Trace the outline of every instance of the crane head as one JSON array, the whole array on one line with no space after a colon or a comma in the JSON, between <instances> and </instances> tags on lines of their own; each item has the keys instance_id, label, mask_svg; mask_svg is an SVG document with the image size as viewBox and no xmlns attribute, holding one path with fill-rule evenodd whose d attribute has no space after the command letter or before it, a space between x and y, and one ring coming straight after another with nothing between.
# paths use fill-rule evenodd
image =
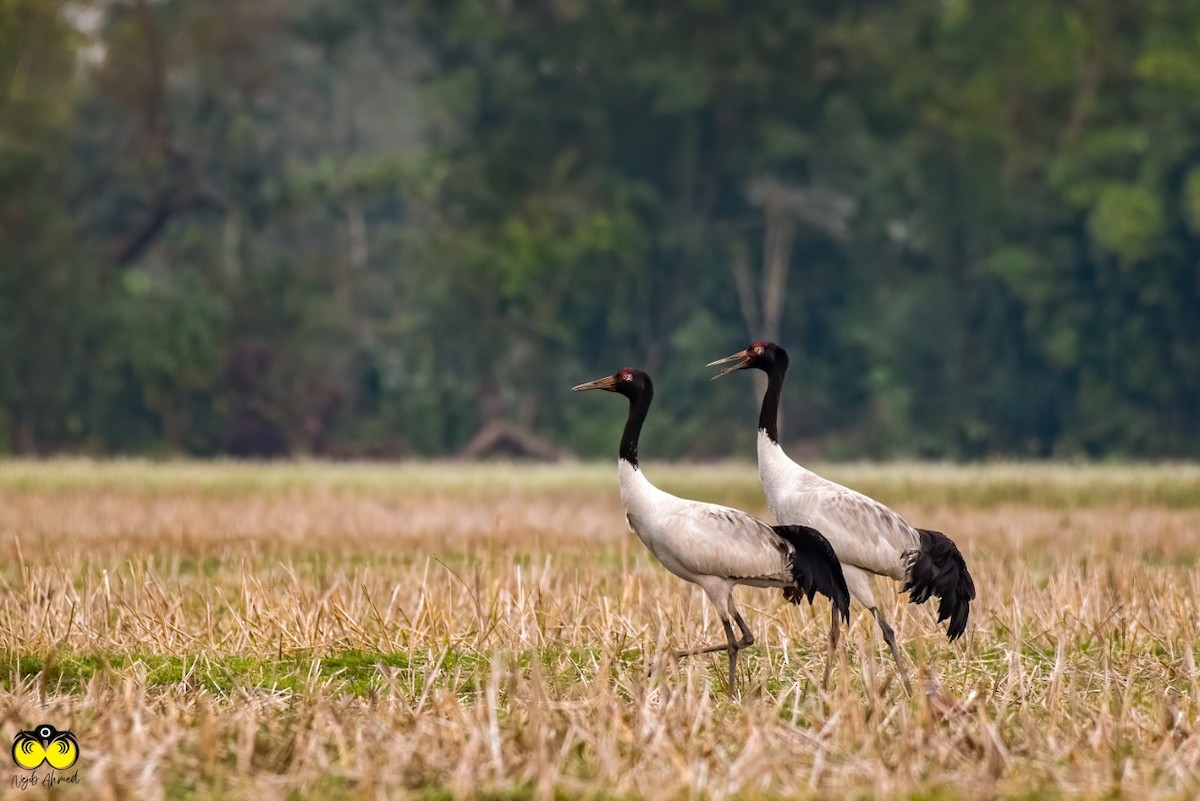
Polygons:
<instances>
[{"instance_id":1,"label":"crane head","mask_svg":"<svg viewBox=\"0 0 1200 801\"><path fill-rule=\"evenodd\" d=\"M744 350L727 357L712 362L705 366L709 367L732 362L737 362L713 377L714 380L735 371L752 368L759 369L768 372L775 370L786 370L788 362L786 351L774 343L766 341L756 341Z\"/></svg>"},{"instance_id":2,"label":"crane head","mask_svg":"<svg viewBox=\"0 0 1200 801\"><path fill-rule=\"evenodd\" d=\"M649 376L643 371L631 368L624 368L615 374L577 385L573 387L573 391L603 390L615 392L630 397L640 394L648 390L652 391L652 386Z\"/></svg>"}]
</instances>

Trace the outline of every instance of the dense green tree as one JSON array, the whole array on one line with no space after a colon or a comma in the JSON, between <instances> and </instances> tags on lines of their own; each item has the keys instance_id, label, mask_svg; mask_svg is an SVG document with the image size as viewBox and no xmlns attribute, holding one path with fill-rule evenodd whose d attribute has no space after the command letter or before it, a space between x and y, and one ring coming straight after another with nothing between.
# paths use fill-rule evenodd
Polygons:
<instances>
[{"instance_id":1,"label":"dense green tree","mask_svg":"<svg viewBox=\"0 0 1200 801\"><path fill-rule=\"evenodd\" d=\"M62 211L69 197L65 184L69 181L71 166L66 156L76 139L70 122L78 88L75 78L75 35L55 4L34 0L5 0L0 3L0 449L33 452L44 443L60 442L84 435L82 418L74 405L86 380L87 359L84 347L89 325L85 296L93 281L71 244L71 222Z\"/></svg>"},{"instance_id":2,"label":"dense green tree","mask_svg":"<svg viewBox=\"0 0 1200 801\"><path fill-rule=\"evenodd\" d=\"M751 395L744 381L707 384L703 363L757 337L778 338L794 355L785 427L794 444L833 456L1196 456L1200 446L1200 3L898 1L881 3L700 0L640 2L442 0L73 2L0 0L0 451L373 455L457 453L480 431L500 423L590 454L607 452L620 420L594 417L566 394L573 382L628 364L651 370L661 385L653 452L701 458L748 452Z\"/></svg>"}]
</instances>

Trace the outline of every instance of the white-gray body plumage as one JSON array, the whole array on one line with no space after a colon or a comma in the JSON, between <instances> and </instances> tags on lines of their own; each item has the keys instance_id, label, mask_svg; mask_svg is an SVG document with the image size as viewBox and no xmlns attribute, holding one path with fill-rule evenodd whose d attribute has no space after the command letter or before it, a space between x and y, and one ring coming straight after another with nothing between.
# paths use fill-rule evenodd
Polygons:
<instances>
[{"instance_id":1,"label":"white-gray body plumage","mask_svg":"<svg viewBox=\"0 0 1200 801\"><path fill-rule=\"evenodd\" d=\"M772 441L764 430L759 430L757 441L759 475L769 507L779 523L805 525L820 530L833 547L841 564L851 595L867 608L874 611L877 605L871 586L870 574L886 576L898 581L905 581L920 544L918 532L890 508L860 493L822 477L791 460L778 443Z\"/></svg>"},{"instance_id":2,"label":"white-gray body plumage","mask_svg":"<svg viewBox=\"0 0 1200 801\"><path fill-rule=\"evenodd\" d=\"M733 586L740 584L758 587L785 587L793 584L790 565L795 549L766 523L748 514L728 507L679 498L655 487L637 467L624 460L618 460L620 494L629 527L665 568L679 577L703 587L717 605L726 605Z\"/></svg>"}]
</instances>

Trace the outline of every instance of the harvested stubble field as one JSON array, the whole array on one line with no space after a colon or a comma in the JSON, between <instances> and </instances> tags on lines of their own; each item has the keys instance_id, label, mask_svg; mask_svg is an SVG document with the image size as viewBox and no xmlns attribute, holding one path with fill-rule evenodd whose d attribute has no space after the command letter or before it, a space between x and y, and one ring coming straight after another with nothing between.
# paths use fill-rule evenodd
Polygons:
<instances>
[{"instance_id":1,"label":"harvested stubble field","mask_svg":"<svg viewBox=\"0 0 1200 801\"><path fill-rule=\"evenodd\" d=\"M828 602L796 609L774 592L744 588L737 593L760 642L740 659L741 702L726 698L721 653L675 666L659 662L666 648L720 639L720 627L700 591L665 573L623 526L613 466L226 464L54 461L0 463L0 745L42 721L75 732L81 747L77 784L20 789L9 780L22 773L4 756L4 797L337 799L490 797L707 798L1191 798L1200 794L1200 573L1200 467L841 465L826 473L889 503L915 522L951 533L966 554L980 591L967 636L951 646L926 607L912 607L881 581L878 588L919 676L917 695L907 698L869 617L856 606L830 691L819 688L828 622ZM751 465L688 467L649 464L646 473L667 490L767 513Z\"/></svg>"}]
</instances>

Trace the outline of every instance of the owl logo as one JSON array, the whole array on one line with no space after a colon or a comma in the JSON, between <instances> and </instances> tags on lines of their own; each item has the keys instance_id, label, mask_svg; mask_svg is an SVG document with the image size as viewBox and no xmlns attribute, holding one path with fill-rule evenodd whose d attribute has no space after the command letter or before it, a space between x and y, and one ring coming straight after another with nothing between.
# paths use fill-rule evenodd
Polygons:
<instances>
[{"instance_id":1,"label":"owl logo","mask_svg":"<svg viewBox=\"0 0 1200 801\"><path fill-rule=\"evenodd\" d=\"M65 770L75 764L79 756L79 748L77 740L71 731L59 731L49 724L41 724L31 731L19 731L14 739L12 749L13 760L16 765L27 770L35 770L45 763L58 770Z\"/></svg>"}]
</instances>

